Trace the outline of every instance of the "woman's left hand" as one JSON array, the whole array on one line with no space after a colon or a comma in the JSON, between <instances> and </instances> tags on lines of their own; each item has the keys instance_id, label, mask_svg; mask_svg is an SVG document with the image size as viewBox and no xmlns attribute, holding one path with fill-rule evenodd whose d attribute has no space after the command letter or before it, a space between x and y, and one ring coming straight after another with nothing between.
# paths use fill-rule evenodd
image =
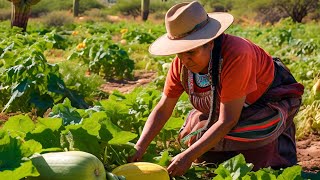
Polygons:
<instances>
[{"instance_id":1,"label":"woman's left hand","mask_svg":"<svg viewBox=\"0 0 320 180\"><path fill-rule=\"evenodd\" d=\"M172 158L171 162L167 169L168 173L169 171L170 176L180 176L186 173L189 168L190 168L193 161L192 159L183 152L179 154Z\"/></svg>"}]
</instances>

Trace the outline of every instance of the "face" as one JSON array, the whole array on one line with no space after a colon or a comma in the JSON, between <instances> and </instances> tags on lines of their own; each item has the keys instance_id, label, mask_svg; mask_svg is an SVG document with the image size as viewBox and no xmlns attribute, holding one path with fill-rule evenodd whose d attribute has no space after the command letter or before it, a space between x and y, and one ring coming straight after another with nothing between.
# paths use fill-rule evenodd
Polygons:
<instances>
[{"instance_id":1,"label":"face","mask_svg":"<svg viewBox=\"0 0 320 180\"><path fill-rule=\"evenodd\" d=\"M208 73L208 67L211 56L211 52L214 46L212 41L204 45L188 51L177 54L178 57L181 61L186 67L188 69L194 73Z\"/></svg>"}]
</instances>

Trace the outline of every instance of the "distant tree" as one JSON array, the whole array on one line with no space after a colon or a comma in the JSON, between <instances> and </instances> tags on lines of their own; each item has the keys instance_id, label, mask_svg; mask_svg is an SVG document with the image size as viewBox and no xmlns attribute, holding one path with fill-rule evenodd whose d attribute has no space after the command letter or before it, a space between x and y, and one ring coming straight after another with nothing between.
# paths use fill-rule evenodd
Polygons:
<instances>
[{"instance_id":1,"label":"distant tree","mask_svg":"<svg viewBox=\"0 0 320 180\"><path fill-rule=\"evenodd\" d=\"M319 0L261 0L257 1L247 0L233 0L233 6L232 10L239 10L241 15L247 14L250 12L254 12L256 15L256 19L264 23L269 22L273 23L278 21L282 18L287 17L291 17L294 22L302 22L303 18L307 16L309 13L313 12L317 9L319 9Z\"/></svg>"},{"instance_id":2,"label":"distant tree","mask_svg":"<svg viewBox=\"0 0 320 180\"><path fill-rule=\"evenodd\" d=\"M31 6L36 4L41 1L39 0L7 0L10 1L12 4L11 23L11 27L15 26L23 29L23 31L26 31L26 29L29 17L31 10Z\"/></svg>"},{"instance_id":3,"label":"distant tree","mask_svg":"<svg viewBox=\"0 0 320 180\"><path fill-rule=\"evenodd\" d=\"M302 22L302 19L308 15L308 13L314 12L316 10L320 7L319 0L272 0L273 3L275 7L282 11L287 15L291 17L294 22Z\"/></svg>"},{"instance_id":4,"label":"distant tree","mask_svg":"<svg viewBox=\"0 0 320 180\"><path fill-rule=\"evenodd\" d=\"M141 0L141 16L143 21L146 21L148 18L149 12L150 0Z\"/></svg>"},{"instance_id":5,"label":"distant tree","mask_svg":"<svg viewBox=\"0 0 320 180\"><path fill-rule=\"evenodd\" d=\"M81 0L73 0L73 15L74 17L78 17L79 13L79 1Z\"/></svg>"}]
</instances>

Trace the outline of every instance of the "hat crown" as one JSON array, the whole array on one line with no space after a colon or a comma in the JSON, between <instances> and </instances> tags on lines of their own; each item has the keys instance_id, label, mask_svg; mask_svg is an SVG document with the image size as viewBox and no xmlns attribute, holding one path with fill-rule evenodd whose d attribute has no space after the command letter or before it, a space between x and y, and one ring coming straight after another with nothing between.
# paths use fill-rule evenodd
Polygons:
<instances>
[{"instance_id":1,"label":"hat crown","mask_svg":"<svg viewBox=\"0 0 320 180\"><path fill-rule=\"evenodd\" d=\"M203 22L208 18L206 12L203 7L199 2L195 1L194 1L190 3L184 3L178 4L169 9L167 13L166 12L165 21L166 29L169 37L178 37L184 34L186 34L190 32L198 25Z\"/></svg>"}]
</instances>

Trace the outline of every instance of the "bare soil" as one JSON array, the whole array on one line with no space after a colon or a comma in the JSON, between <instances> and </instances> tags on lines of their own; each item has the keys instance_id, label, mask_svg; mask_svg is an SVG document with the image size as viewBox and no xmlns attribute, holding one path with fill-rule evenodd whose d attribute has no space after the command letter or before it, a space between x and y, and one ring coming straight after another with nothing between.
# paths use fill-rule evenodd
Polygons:
<instances>
[{"instance_id":1,"label":"bare soil","mask_svg":"<svg viewBox=\"0 0 320 180\"><path fill-rule=\"evenodd\" d=\"M154 80L156 76L156 72L152 71L137 71L134 73L134 77L133 80L128 80L114 81L108 82L102 85L101 88L102 91L110 93L115 90L117 90L121 92L122 93L129 93L134 89L137 87L139 87L147 84Z\"/></svg>"},{"instance_id":2,"label":"bare soil","mask_svg":"<svg viewBox=\"0 0 320 180\"><path fill-rule=\"evenodd\" d=\"M311 134L311 135L303 139L296 142L297 146L297 148L298 164L300 164L302 166L304 171L309 172L320 173L320 135L318 134Z\"/></svg>"}]
</instances>

